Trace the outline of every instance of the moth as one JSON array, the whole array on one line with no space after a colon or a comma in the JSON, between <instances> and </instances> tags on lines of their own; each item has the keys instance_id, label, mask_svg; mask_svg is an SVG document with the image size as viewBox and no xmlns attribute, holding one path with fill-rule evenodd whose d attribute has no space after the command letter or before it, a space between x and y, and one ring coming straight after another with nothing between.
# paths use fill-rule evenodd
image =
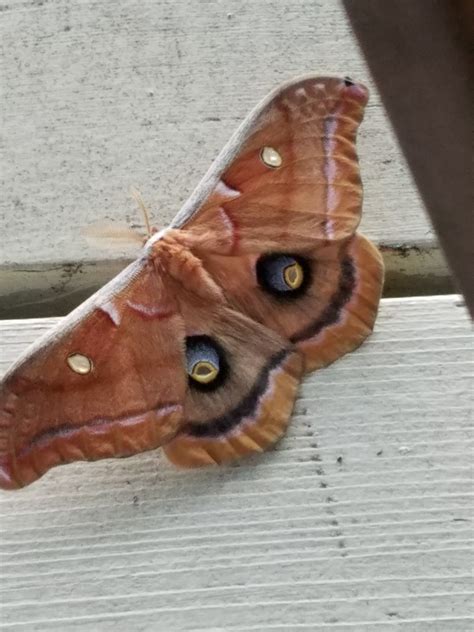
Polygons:
<instances>
[{"instance_id":1,"label":"moth","mask_svg":"<svg viewBox=\"0 0 474 632\"><path fill-rule=\"evenodd\" d=\"M349 79L309 76L278 88L250 113L169 227L149 237L136 261L76 309L21 357L5 376L0 390L0 486L10 490L30 484L54 466L78 460L123 457L162 447L169 459L179 466L191 467L224 463L271 447L286 431L302 375L325 366L360 345L373 329L383 282L383 264L378 250L356 230L361 216L362 190L354 139L368 99L367 88Z\"/></svg>"}]
</instances>

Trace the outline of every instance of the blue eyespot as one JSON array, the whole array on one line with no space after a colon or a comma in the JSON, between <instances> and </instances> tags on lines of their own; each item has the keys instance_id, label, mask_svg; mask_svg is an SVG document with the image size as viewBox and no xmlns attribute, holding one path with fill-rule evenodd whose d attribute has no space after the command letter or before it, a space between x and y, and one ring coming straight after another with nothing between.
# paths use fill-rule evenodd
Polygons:
<instances>
[{"instance_id":1,"label":"blue eyespot","mask_svg":"<svg viewBox=\"0 0 474 632\"><path fill-rule=\"evenodd\" d=\"M191 336L186 339L186 367L190 385L201 390L213 390L222 384L227 374L227 364L225 358L225 353L218 343L209 336L202 335L200 336Z\"/></svg>"},{"instance_id":2,"label":"blue eyespot","mask_svg":"<svg viewBox=\"0 0 474 632\"><path fill-rule=\"evenodd\" d=\"M303 294L306 290L310 280L310 268L307 260L299 256L287 254L281 254L275 253L262 256L257 262L256 271L259 284L264 290L276 296L286 298L294 298Z\"/></svg>"}]
</instances>

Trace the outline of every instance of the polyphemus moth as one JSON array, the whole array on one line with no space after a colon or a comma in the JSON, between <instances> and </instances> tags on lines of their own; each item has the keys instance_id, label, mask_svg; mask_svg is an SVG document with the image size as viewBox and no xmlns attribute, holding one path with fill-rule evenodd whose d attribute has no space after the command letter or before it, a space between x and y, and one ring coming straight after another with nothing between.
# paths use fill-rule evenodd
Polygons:
<instances>
[{"instance_id":1,"label":"polyphemus moth","mask_svg":"<svg viewBox=\"0 0 474 632\"><path fill-rule=\"evenodd\" d=\"M4 377L0 397L0 485L7 490L26 486L56 465L75 461L127 456L162 446L168 458L177 465L189 467L224 463L271 447L286 431L302 374L323 367L360 345L373 329L383 281L383 264L377 249L356 230L360 220L362 191L354 139L369 95L365 87L348 79L313 76L296 80L276 90L248 116L169 227L150 236L136 261L69 315L59 325L29 349Z\"/></svg>"}]
</instances>

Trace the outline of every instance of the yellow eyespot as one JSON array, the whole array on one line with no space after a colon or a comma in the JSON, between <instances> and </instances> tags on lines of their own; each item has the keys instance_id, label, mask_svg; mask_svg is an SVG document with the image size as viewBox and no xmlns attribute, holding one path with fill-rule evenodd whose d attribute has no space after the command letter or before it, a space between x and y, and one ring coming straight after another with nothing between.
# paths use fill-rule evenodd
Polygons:
<instances>
[{"instance_id":1,"label":"yellow eyespot","mask_svg":"<svg viewBox=\"0 0 474 632\"><path fill-rule=\"evenodd\" d=\"M220 370L210 362L202 360L195 363L190 374L191 378L198 382L203 384L207 384L213 381L217 376Z\"/></svg>"},{"instance_id":2,"label":"yellow eyespot","mask_svg":"<svg viewBox=\"0 0 474 632\"><path fill-rule=\"evenodd\" d=\"M70 354L67 359L67 363L70 369L76 373L83 375L88 374L92 370L93 366L92 361L86 356L78 353Z\"/></svg>"},{"instance_id":3,"label":"yellow eyespot","mask_svg":"<svg viewBox=\"0 0 474 632\"><path fill-rule=\"evenodd\" d=\"M303 270L301 266L297 261L285 268L283 274L284 280L288 287L293 290L298 288L302 285L304 276Z\"/></svg>"},{"instance_id":4,"label":"yellow eyespot","mask_svg":"<svg viewBox=\"0 0 474 632\"><path fill-rule=\"evenodd\" d=\"M266 146L262 148L260 155L261 159L264 163L267 166L275 169L281 166L283 161L282 157L277 150L270 146Z\"/></svg>"}]
</instances>

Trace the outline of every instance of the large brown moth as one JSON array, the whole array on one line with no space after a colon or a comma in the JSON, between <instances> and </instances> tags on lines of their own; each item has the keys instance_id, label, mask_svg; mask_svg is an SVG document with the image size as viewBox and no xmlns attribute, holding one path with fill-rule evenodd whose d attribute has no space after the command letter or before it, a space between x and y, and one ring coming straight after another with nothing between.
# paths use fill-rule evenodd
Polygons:
<instances>
[{"instance_id":1,"label":"large brown moth","mask_svg":"<svg viewBox=\"0 0 474 632\"><path fill-rule=\"evenodd\" d=\"M328 364L360 345L373 329L383 281L383 264L377 249L356 230L360 220L362 191L354 139L369 95L365 87L348 79L312 76L296 80L274 91L248 116L169 227L149 237L138 259L79 307L25 353L4 377L0 394L0 486L8 490L25 486L56 465L74 461L126 456L161 447L174 464L190 467L227 462L273 445L285 432L302 375Z\"/></svg>"}]
</instances>

